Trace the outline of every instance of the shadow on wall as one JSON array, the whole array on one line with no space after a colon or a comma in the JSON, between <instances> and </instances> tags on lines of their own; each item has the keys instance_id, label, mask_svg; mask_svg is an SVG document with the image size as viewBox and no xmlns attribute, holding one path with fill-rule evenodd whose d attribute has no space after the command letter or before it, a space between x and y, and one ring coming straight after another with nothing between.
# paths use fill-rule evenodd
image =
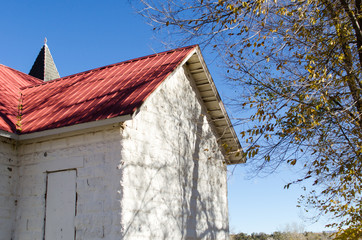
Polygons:
<instances>
[{"instance_id":1,"label":"shadow on wall","mask_svg":"<svg viewBox=\"0 0 362 240\"><path fill-rule=\"evenodd\" d=\"M157 99L158 104L154 104L141 112L138 116L141 122L147 119L156 131L146 126L137 126L137 130L143 138L143 144L135 144L132 154L135 160L124 163L124 173L125 182L123 208L124 207L122 239L226 239L228 234L228 223L226 189L226 167L221 163L222 156L212 132L207 126L207 121L196 98L185 110L185 105L180 105L179 100L188 96L171 96L161 90L159 95L161 99Z\"/></svg>"}]
</instances>

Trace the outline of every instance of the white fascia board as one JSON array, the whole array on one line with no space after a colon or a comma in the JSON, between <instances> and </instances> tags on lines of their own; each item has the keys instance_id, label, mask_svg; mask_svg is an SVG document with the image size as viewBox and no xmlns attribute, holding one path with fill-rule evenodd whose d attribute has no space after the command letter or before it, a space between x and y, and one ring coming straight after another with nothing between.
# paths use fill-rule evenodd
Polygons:
<instances>
[{"instance_id":1,"label":"white fascia board","mask_svg":"<svg viewBox=\"0 0 362 240\"><path fill-rule=\"evenodd\" d=\"M18 140L19 135L12 133L1 130L0 131L0 136L6 138Z\"/></svg>"},{"instance_id":2,"label":"white fascia board","mask_svg":"<svg viewBox=\"0 0 362 240\"><path fill-rule=\"evenodd\" d=\"M216 87L211 75L209 71L202 55L199 47L195 48L200 63L201 63L204 72L208 80L208 82L211 88L213 93L216 98L221 111L223 115L223 120L227 125L233 138L235 145L236 149L235 150L237 151L230 152L228 153L229 157L230 158L231 158L231 154L235 156L233 157L239 159L235 161L236 160L229 159L229 164L245 163L245 159L242 155L243 151L241 145L229 118L227 112L219 94ZM240 157L235 157L236 154L241 156Z\"/></svg>"},{"instance_id":3,"label":"white fascia board","mask_svg":"<svg viewBox=\"0 0 362 240\"><path fill-rule=\"evenodd\" d=\"M78 124L69 126L63 127L37 132L27 134L19 135L13 133L9 133L4 131L0 131L0 136L13 139L16 140L26 140L49 136L54 135L66 133L77 131L84 130L97 127L100 127L117 123L123 122L132 119L132 115L124 115L118 117L107 119Z\"/></svg>"}]
</instances>

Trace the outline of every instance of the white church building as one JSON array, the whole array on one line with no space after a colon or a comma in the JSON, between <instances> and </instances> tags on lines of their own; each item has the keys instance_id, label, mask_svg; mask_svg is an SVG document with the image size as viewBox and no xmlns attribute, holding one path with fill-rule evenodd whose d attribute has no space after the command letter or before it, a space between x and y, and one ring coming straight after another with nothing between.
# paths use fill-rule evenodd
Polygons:
<instances>
[{"instance_id":1,"label":"white church building","mask_svg":"<svg viewBox=\"0 0 362 240\"><path fill-rule=\"evenodd\" d=\"M135 239L229 239L226 165L243 163L241 147L201 54L198 46L190 46L134 59L60 78L46 43L42 48L29 74L23 73L0 64L0 240L50 240Z\"/></svg>"}]
</instances>

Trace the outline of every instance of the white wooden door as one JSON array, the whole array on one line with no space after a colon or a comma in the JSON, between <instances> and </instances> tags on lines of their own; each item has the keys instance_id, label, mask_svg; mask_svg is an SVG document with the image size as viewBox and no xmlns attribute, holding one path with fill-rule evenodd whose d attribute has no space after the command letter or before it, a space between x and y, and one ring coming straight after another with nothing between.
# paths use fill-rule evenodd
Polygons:
<instances>
[{"instance_id":1,"label":"white wooden door","mask_svg":"<svg viewBox=\"0 0 362 240\"><path fill-rule=\"evenodd\" d=\"M74 240L75 231L74 227L74 223L76 200L76 170L69 170L58 172L48 173L47 180L46 208L45 231L45 240Z\"/></svg>"}]
</instances>

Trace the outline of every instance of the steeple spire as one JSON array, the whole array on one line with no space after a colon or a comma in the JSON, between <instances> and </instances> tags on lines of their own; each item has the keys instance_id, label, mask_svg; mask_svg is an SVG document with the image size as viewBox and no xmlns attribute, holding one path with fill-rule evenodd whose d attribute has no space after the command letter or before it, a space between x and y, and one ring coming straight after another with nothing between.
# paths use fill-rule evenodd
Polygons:
<instances>
[{"instance_id":1,"label":"steeple spire","mask_svg":"<svg viewBox=\"0 0 362 240\"><path fill-rule=\"evenodd\" d=\"M43 80L46 81L52 80L60 77L47 44L47 39L45 38L43 47L41 49L29 73L29 75L30 75Z\"/></svg>"}]
</instances>

